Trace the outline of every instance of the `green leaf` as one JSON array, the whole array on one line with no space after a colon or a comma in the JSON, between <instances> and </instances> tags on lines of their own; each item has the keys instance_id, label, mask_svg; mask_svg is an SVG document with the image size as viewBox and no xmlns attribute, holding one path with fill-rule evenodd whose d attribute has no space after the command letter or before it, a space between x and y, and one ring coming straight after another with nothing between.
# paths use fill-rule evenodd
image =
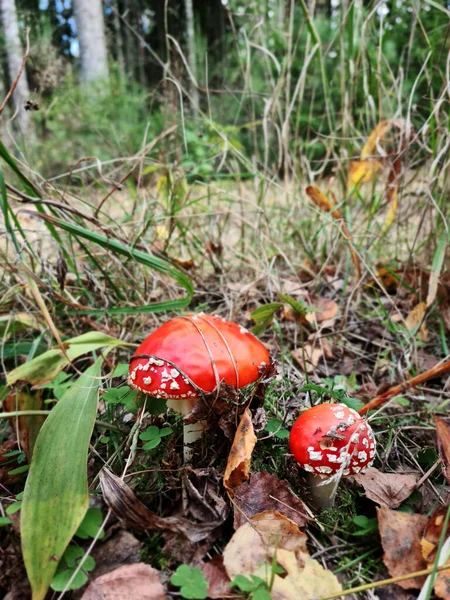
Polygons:
<instances>
[{"instance_id":1,"label":"green leaf","mask_svg":"<svg viewBox=\"0 0 450 600\"><path fill-rule=\"evenodd\" d=\"M255 324L270 322L272 319L276 311L283 306L283 302L274 302L263 305L252 311L251 315L250 315Z\"/></svg>"},{"instance_id":2,"label":"green leaf","mask_svg":"<svg viewBox=\"0 0 450 600\"><path fill-rule=\"evenodd\" d=\"M269 419L265 427L265 431L272 433L276 431L280 428L282 422L275 419Z\"/></svg>"},{"instance_id":3,"label":"green leaf","mask_svg":"<svg viewBox=\"0 0 450 600\"><path fill-rule=\"evenodd\" d=\"M278 294L278 297L292 308L294 312L297 316L303 316L309 313L314 312L321 312L321 309L318 309L312 306L307 305L303 300L299 299L297 300L290 296L282 294Z\"/></svg>"},{"instance_id":4,"label":"green leaf","mask_svg":"<svg viewBox=\"0 0 450 600\"><path fill-rule=\"evenodd\" d=\"M112 375L113 378L121 377L128 374L129 367L128 363L121 363L116 366Z\"/></svg>"},{"instance_id":5,"label":"green leaf","mask_svg":"<svg viewBox=\"0 0 450 600\"><path fill-rule=\"evenodd\" d=\"M20 501L13 503L6 508L5 512L7 515L11 515L21 510L22 504L22 502Z\"/></svg>"},{"instance_id":6,"label":"green leaf","mask_svg":"<svg viewBox=\"0 0 450 600\"><path fill-rule=\"evenodd\" d=\"M80 525L77 530L75 535L83 539L94 538L97 534L102 524L103 520L101 509L93 507L88 509ZM99 536L100 540L104 535L104 531L102 531Z\"/></svg>"},{"instance_id":7,"label":"green leaf","mask_svg":"<svg viewBox=\"0 0 450 600\"><path fill-rule=\"evenodd\" d=\"M252 600L272 600L272 596L268 590L262 587L258 587L253 593L252 596Z\"/></svg>"},{"instance_id":8,"label":"green leaf","mask_svg":"<svg viewBox=\"0 0 450 600\"><path fill-rule=\"evenodd\" d=\"M149 414L155 415L159 415L163 413L167 410L166 400L162 398L156 398L152 397L147 400L146 407Z\"/></svg>"},{"instance_id":9,"label":"green leaf","mask_svg":"<svg viewBox=\"0 0 450 600\"><path fill-rule=\"evenodd\" d=\"M369 522L369 518L363 515L358 515L353 518L353 523L359 527L367 527L367 526Z\"/></svg>"},{"instance_id":10,"label":"green leaf","mask_svg":"<svg viewBox=\"0 0 450 600\"><path fill-rule=\"evenodd\" d=\"M400 405L406 407L410 406L410 402L407 398L401 397L397 397L396 399L395 397L395 402L396 402Z\"/></svg>"},{"instance_id":11,"label":"green leaf","mask_svg":"<svg viewBox=\"0 0 450 600\"><path fill-rule=\"evenodd\" d=\"M170 435L173 431L171 427L168 427L160 429L159 433L160 437L164 437Z\"/></svg>"},{"instance_id":12,"label":"green leaf","mask_svg":"<svg viewBox=\"0 0 450 600\"><path fill-rule=\"evenodd\" d=\"M33 385L41 385L54 379L62 369L72 361L84 354L90 353L104 347L112 347L122 345L133 345L107 335L103 333L94 331L95 332L89 332L65 341L64 343L69 361L64 355L59 347L52 349L21 365L12 371L7 376L7 384L11 385L18 381L25 381Z\"/></svg>"},{"instance_id":13,"label":"green leaf","mask_svg":"<svg viewBox=\"0 0 450 600\"><path fill-rule=\"evenodd\" d=\"M94 558L90 555L85 555L84 549L78 546L69 546L66 550L63 556L62 561L67 567L75 569L82 563L81 568L85 571L91 571L95 568L96 564Z\"/></svg>"},{"instance_id":14,"label":"green leaf","mask_svg":"<svg viewBox=\"0 0 450 600\"><path fill-rule=\"evenodd\" d=\"M7 517L0 517L0 527L12 524L12 520Z\"/></svg>"},{"instance_id":15,"label":"green leaf","mask_svg":"<svg viewBox=\"0 0 450 600\"><path fill-rule=\"evenodd\" d=\"M102 400L109 403L113 404L117 404L122 402L130 388L126 386L119 388L108 388L102 395Z\"/></svg>"},{"instance_id":16,"label":"green leaf","mask_svg":"<svg viewBox=\"0 0 450 600\"><path fill-rule=\"evenodd\" d=\"M285 439L289 437L289 431L285 429L280 429L274 436L280 439Z\"/></svg>"},{"instance_id":17,"label":"green leaf","mask_svg":"<svg viewBox=\"0 0 450 600\"><path fill-rule=\"evenodd\" d=\"M151 440L144 444L142 448L145 450L150 450L155 448L160 444L161 440L160 436L156 438Z\"/></svg>"},{"instance_id":18,"label":"green leaf","mask_svg":"<svg viewBox=\"0 0 450 600\"><path fill-rule=\"evenodd\" d=\"M191 568L186 565L180 565L171 577L170 582L175 586L180 587L180 592L183 597L189 600L193 599L202 600L206 598L209 585L202 572L198 567Z\"/></svg>"},{"instance_id":19,"label":"green leaf","mask_svg":"<svg viewBox=\"0 0 450 600\"><path fill-rule=\"evenodd\" d=\"M51 589L57 592L61 592L65 589L67 584L70 580L73 574L75 569L66 569L57 573L56 573L52 580L51 585ZM85 572L81 569L76 575L69 586L66 588L69 590L73 590L78 589L84 586L88 582L88 577Z\"/></svg>"},{"instance_id":20,"label":"green leaf","mask_svg":"<svg viewBox=\"0 0 450 600\"><path fill-rule=\"evenodd\" d=\"M23 465L12 470L8 471L8 475L14 475L23 473L29 471L30 467L30 465L26 464L28 465Z\"/></svg>"},{"instance_id":21,"label":"green leaf","mask_svg":"<svg viewBox=\"0 0 450 600\"><path fill-rule=\"evenodd\" d=\"M36 443L29 473L25 486L21 518L22 548L23 557L33 593L33 600L43 600L52 581L58 562L83 519L88 506L87 469L87 461L88 449L97 411L99 381L102 359L98 359L71 387L53 409L41 428Z\"/></svg>"},{"instance_id":22,"label":"green leaf","mask_svg":"<svg viewBox=\"0 0 450 600\"><path fill-rule=\"evenodd\" d=\"M153 426L153 425L148 427L145 431L140 434L139 438L142 440L153 440L160 437L160 430L157 426Z\"/></svg>"},{"instance_id":23,"label":"green leaf","mask_svg":"<svg viewBox=\"0 0 450 600\"><path fill-rule=\"evenodd\" d=\"M357 411L361 409L364 405L360 400L353 398L343 396L339 399L341 403L346 405L349 408L353 409Z\"/></svg>"},{"instance_id":24,"label":"green leaf","mask_svg":"<svg viewBox=\"0 0 450 600\"><path fill-rule=\"evenodd\" d=\"M246 592L250 592L254 590L259 586L259 583L256 583L248 578L242 575L236 575L229 585L238 587L241 591Z\"/></svg>"}]
</instances>

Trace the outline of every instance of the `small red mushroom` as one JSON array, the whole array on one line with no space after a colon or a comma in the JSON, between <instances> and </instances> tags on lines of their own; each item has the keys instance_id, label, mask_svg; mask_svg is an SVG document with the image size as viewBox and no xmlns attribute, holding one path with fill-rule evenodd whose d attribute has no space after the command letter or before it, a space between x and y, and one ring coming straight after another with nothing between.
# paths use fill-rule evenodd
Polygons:
<instances>
[{"instance_id":1,"label":"small red mushroom","mask_svg":"<svg viewBox=\"0 0 450 600\"><path fill-rule=\"evenodd\" d=\"M237 390L258 380L270 362L269 352L259 340L243 327L219 317L201 313L173 318L159 327L142 342L130 362L128 381L129 385L151 397L167 399L169 407L184 415L190 412L200 397L219 389L219 385L223 382ZM199 438L203 429L202 424L184 425L185 446Z\"/></svg>"},{"instance_id":2,"label":"small red mushroom","mask_svg":"<svg viewBox=\"0 0 450 600\"><path fill-rule=\"evenodd\" d=\"M332 504L338 478L349 476L362 472L365 468L372 465L376 450L376 444L373 432L369 424L354 410L343 404L322 404L313 407L303 412L293 425L290 435L290 449L295 459L301 467L313 475L311 478L313 494L322 506ZM328 484L323 482L326 477L330 479L331 489Z\"/></svg>"}]
</instances>

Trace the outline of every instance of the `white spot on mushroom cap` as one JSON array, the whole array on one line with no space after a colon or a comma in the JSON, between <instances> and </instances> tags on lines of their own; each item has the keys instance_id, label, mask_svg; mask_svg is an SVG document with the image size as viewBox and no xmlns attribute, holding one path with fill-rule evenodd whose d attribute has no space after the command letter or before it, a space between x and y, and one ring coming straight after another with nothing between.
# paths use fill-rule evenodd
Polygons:
<instances>
[{"instance_id":1,"label":"white spot on mushroom cap","mask_svg":"<svg viewBox=\"0 0 450 600\"><path fill-rule=\"evenodd\" d=\"M360 462L366 462L368 457L366 452L365 451L361 451L357 453L359 454L357 455Z\"/></svg>"},{"instance_id":2,"label":"white spot on mushroom cap","mask_svg":"<svg viewBox=\"0 0 450 600\"><path fill-rule=\"evenodd\" d=\"M170 383L170 389L180 389L180 387L178 383L175 380Z\"/></svg>"},{"instance_id":3,"label":"white spot on mushroom cap","mask_svg":"<svg viewBox=\"0 0 450 600\"><path fill-rule=\"evenodd\" d=\"M367 438L363 438L362 443L363 446L367 448L369 447L369 443Z\"/></svg>"},{"instance_id":4,"label":"white spot on mushroom cap","mask_svg":"<svg viewBox=\"0 0 450 600\"><path fill-rule=\"evenodd\" d=\"M332 463L337 463L338 461L338 457L336 455L332 454L327 454L328 461Z\"/></svg>"},{"instance_id":5,"label":"white spot on mushroom cap","mask_svg":"<svg viewBox=\"0 0 450 600\"><path fill-rule=\"evenodd\" d=\"M334 416L338 419L344 419L345 417L345 413L342 411L337 411L339 412L334 412Z\"/></svg>"},{"instance_id":6,"label":"white spot on mushroom cap","mask_svg":"<svg viewBox=\"0 0 450 600\"><path fill-rule=\"evenodd\" d=\"M170 376L173 378L177 378L180 374L178 370L174 368L173 367L170 371Z\"/></svg>"},{"instance_id":7,"label":"white spot on mushroom cap","mask_svg":"<svg viewBox=\"0 0 450 600\"><path fill-rule=\"evenodd\" d=\"M318 451L315 451L313 446L311 446L307 448L308 454L309 452L309 457L311 461L317 461L322 460L322 452Z\"/></svg>"},{"instance_id":8,"label":"white spot on mushroom cap","mask_svg":"<svg viewBox=\"0 0 450 600\"><path fill-rule=\"evenodd\" d=\"M152 382L152 378L148 376L143 378L143 383L146 385L150 385Z\"/></svg>"},{"instance_id":9,"label":"white spot on mushroom cap","mask_svg":"<svg viewBox=\"0 0 450 600\"><path fill-rule=\"evenodd\" d=\"M353 433L350 439L350 442L356 444L359 442L359 435L358 433ZM364 439L363 442L364 444Z\"/></svg>"},{"instance_id":10,"label":"white spot on mushroom cap","mask_svg":"<svg viewBox=\"0 0 450 600\"><path fill-rule=\"evenodd\" d=\"M334 471L333 470L330 466L322 465L324 466L318 466L316 467L316 471L323 474L330 474Z\"/></svg>"},{"instance_id":11,"label":"white spot on mushroom cap","mask_svg":"<svg viewBox=\"0 0 450 600\"><path fill-rule=\"evenodd\" d=\"M303 469L308 472L314 472L314 468L310 465L309 464L305 464L304 466L303 464Z\"/></svg>"}]
</instances>

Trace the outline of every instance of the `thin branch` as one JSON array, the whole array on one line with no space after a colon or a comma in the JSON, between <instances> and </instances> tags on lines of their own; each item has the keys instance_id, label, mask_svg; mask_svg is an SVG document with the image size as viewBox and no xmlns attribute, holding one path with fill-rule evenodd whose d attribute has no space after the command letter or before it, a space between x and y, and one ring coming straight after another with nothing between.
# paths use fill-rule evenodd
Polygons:
<instances>
[{"instance_id":1,"label":"thin branch","mask_svg":"<svg viewBox=\"0 0 450 600\"><path fill-rule=\"evenodd\" d=\"M26 62L28 58L30 49L29 36L29 28L27 27L25 31L26 41L26 48L19 71L14 81L0 106L0 113L1 115L7 103L11 97L15 90L17 86L21 76L24 70Z\"/></svg>"}]
</instances>

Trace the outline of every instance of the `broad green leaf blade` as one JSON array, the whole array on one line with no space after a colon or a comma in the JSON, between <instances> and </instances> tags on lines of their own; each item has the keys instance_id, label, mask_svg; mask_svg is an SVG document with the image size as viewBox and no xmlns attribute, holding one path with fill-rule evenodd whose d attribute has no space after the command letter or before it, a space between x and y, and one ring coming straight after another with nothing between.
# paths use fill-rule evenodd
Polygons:
<instances>
[{"instance_id":1,"label":"broad green leaf blade","mask_svg":"<svg viewBox=\"0 0 450 600\"><path fill-rule=\"evenodd\" d=\"M18 381L25 381L33 385L41 385L54 379L56 376L69 362L59 347L52 349L21 365L12 371L7 376L7 384L11 385ZM64 341L67 356L71 361L83 355L101 348L122 345L132 345L120 340L112 337L100 332L89 332L65 341Z\"/></svg>"},{"instance_id":2,"label":"broad green leaf blade","mask_svg":"<svg viewBox=\"0 0 450 600\"><path fill-rule=\"evenodd\" d=\"M98 359L69 389L51 412L41 429L36 443L30 470L25 487L21 515L22 554L33 593L32 600L43 600L49 587L59 562L66 548L84 517L88 506L87 467L88 448L97 411L99 378L102 359Z\"/></svg>"}]
</instances>

